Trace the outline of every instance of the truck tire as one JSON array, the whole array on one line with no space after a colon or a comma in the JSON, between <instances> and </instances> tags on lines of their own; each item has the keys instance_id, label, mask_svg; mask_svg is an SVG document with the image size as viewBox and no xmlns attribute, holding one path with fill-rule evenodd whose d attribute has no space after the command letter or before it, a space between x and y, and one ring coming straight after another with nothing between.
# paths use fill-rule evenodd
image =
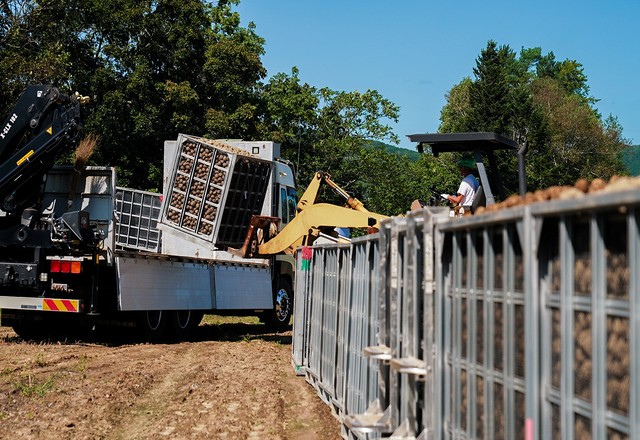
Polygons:
<instances>
[{"instance_id":1,"label":"truck tire","mask_svg":"<svg viewBox=\"0 0 640 440\"><path fill-rule=\"evenodd\" d=\"M48 332L45 326L41 323L36 323L35 322L28 324L17 324L12 326L12 328L17 335L22 339L28 341L38 341L46 339L48 336Z\"/></svg>"},{"instance_id":2,"label":"truck tire","mask_svg":"<svg viewBox=\"0 0 640 440\"><path fill-rule=\"evenodd\" d=\"M280 277L274 293L274 308L266 312L267 313L265 321L269 327L277 331L287 330L290 326L291 319L293 314L293 290L289 281L285 278Z\"/></svg>"},{"instance_id":3,"label":"truck tire","mask_svg":"<svg viewBox=\"0 0 640 440\"><path fill-rule=\"evenodd\" d=\"M139 334L144 340L152 342L160 341L165 337L166 317L166 311L144 311L139 313L137 323Z\"/></svg>"},{"instance_id":4,"label":"truck tire","mask_svg":"<svg viewBox=\"0 0 640 440\"><path fill-rule=\"evenodd\" d=\"M35 341L47 339L49 336L49 331L50 327L41 315L34 313L23 313L18 311L7 313L2 315L2 325L12 327L15 333L24 340L33 340Z\"/></svg>"},{"instance_id":5,"label":"truck tire","mask_svg":"<svg viewBox=\"0 0 640 440\"><path fill-rule=\"evenodd\" d=\"M172 311L167 312L167 328L169 337L176 340L184 340L188 338L199 325L204 315L203 311L187 310Z\"/></svg>"}]
</instances>

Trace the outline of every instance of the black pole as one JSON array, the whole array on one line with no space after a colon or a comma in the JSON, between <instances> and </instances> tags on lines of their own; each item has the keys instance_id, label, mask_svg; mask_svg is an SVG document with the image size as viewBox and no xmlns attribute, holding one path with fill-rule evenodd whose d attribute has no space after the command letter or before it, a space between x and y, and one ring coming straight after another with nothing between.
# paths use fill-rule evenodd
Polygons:
<instances>
[{"instance_id":1,"label":"black pole","mask_svg":"<svg viewBox=\"0 0 640 440\"><path fill-rule=\"evenodd\" d=\"M528 140L525 140L524 144L520 148L518 151L518 157L519 179L519 193L522 197L527 193L527 182L525 168L525 156L528 150Z\"/></svg>"}]
</instances>

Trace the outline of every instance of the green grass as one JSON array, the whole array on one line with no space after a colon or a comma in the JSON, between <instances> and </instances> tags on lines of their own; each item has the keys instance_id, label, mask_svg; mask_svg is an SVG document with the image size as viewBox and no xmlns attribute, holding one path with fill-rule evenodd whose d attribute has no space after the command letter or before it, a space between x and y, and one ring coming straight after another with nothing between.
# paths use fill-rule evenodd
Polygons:
<instances>
[{"instance_id":1,"label":"green grass","mask_svg":"<svg viewBox=\"0 0 640 440\"><path fill-rule=\"evenodd\" d=\"M14 382L14 390L26 397L31 397L36 396L41 397L53 390L55 381L52 375L43 382L38 381L30 374L23 374L18 381Z\"/></svg>"},{"instance_id":2,"label":"green grass","mask_svg":"<svg viewBox=\"0 0 640 440\"><path fill-rule=\"evenodd\" d=\"M234 316L205 315L204 316L201 324L208 325L236 324L246 324L255 325L260 324L259 318L255 316L240 316L242 317Z\"/></svg>"}]
</instances>

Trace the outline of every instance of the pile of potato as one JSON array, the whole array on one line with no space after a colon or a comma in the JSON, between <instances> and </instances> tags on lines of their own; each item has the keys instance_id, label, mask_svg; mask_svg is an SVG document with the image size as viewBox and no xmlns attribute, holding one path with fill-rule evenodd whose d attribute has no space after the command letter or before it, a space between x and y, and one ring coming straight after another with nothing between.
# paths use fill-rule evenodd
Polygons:
<instances>
[{"instance_id":1,"label":"pile of potato","mask_svg":"<svg viewBox=\"0 0 640 440\"><path fill-rule=\"evenodd\" d=\"M190 196L187 203L186 212L193 215L197 217L199 213L201 205L201 201L195 198Z\"/></svg>"},{"instance_id":2,"label":"pile of potato","mask_svg":"<svg viewBox=\"0 0 640 440\"><path fill-rule=\"evenodd\" d=\"M591 420L581 415L575 414L574 425L574 439L592 439L591 428Z\"/></svg>"},{"instance_id":3,"label":"pile of potato","mask_svg":"<svg viewBox=\"0 0 640 440\"><path fill-rule=\"evenodd\" d=\"M222 195L221 188L224 184L228 167L230 163L230 158L228 153L213 148L223 148L227 151L236 150L229 146L220 142L205 140L201 143L188 140L182 144L182 151L175 178L174 185L167 217L170 222L203 235L210 235L213 231L213 223L217 214Z\"/></svg>"},{"instance_id":4,"label":"pile of potato","mask_svg":"<svg viewBox=\"0 0 640 440\"><path fill-rule=\"evenodd\" d=\"M605 381L607 409L628 416L630 408L630 358L631 354L630 335L631 320L627 317L607 314L605 318L606 357L604 361L605 377L593 377L594 346L598 339L594 339L593 328L593 310L572 310L572 326L563 333L561 327L561 310L553 306L550 310L551 328L551 386L560 390L562 367L570 362L574 365L570 379L575 396L590 402L593 400L592 389L595 381ZM597 255L605 261L593 261L589 224L583 219L574 225L574 248L573 261L569 267L562 267L558 248L552 252L550 269L551 293L564 294L561 283L569 278L571 288L570 296L594 296L596 286L593 279L595 269L604 266L606 298L628 300L630 295L631 262L625 230L624 207L619 218L607 218L605 228L608 234L605 238L605 250ZM594 194L599 194L640 188L640 178L614 176L611 180L596 179L591 182L581 179L572 186L555 187L544 190L527 193L524 197L512 196L503 202L476 211L480 213L549 200L562 200L577 199ZM503 367L504 340L503 304L498 301L493 304L493 334L490 341L494 346L494 363L485 367L501 371ZM516 308L515 349L516 375L520 376L523 372L524 358L524 311ZM494 384L494 411L496 435L502 435L504 403L501 396L502 386ZM503 257L500 243L497 247L494 262L494 290L503 290ZM589 438L591 434L591 422L588 418L576 415L573 428L576 438ZM467 342L475 340L478 349L482 349L482 339L477 339L479 335L466 334L473 331L465 322L462 327L461 348L466 349ZM517 254L515 266L506 270L515 270L516 290L523 283L524 271L522 256ZM466 372L460 378L462 389L461 416L468 412ZM573 341L573 349L568 359L562 357L562 341L568 337ZM608 438L624 439L629 437L612 429L607 429ZM479 380L476 404L481 404L483 399L481 392L484 384ZM460 313L462 319L468 319L465 300ZM479 408L477 424L481 427L484 422L484 416ZM481 268L486 263L478 256L477 266ZM483 289L485 283L483 279L474 286ZM483 324L479 319L477 331L482 332ZM558 240L557 233L545 241ZM478 352L477 363L482 364L482 355ZM554 426L554 437L560 434L555 429L560 426ZM467 279L463 279L462 286L467 287ZM479 302L477 313L482 314Z\"/></svg>"},{"instance_id":5,"label":"pile of potato","mask_svg":"<svg viewBox=\"0 0 640 440\"><path fill-rule=\"evenodd\" d=\"M167 216L167 217L170 222L175 224L179 224L180 218L180 214L177 212L173 210L169 210Z\"/></svg>"},{"instance_id":6,"label":"pile of potato","mask_svg":"<svg viewBox=\"0 0 640 440\"><path fill-rule=\"evenodd\" d=\"M502 384L494 382L493 387L493 408L489 409L493 411L494 419L494 439L507 439L505 430L506 420L505 410L504 393L504 388Z\"/></svg>"},{"instance_id":7,"label":"pile of potato","mask_svg":"<svg viewBox=\"0 0 640 440\"><path fill-rule=\"evenodd\" d=\"M175 188L179 189L181 191L186 192L189 179L186 175L180 174L179 173L176 177L175 182Z\"/></svg>"},{"instance_id":8,"label":"pile of potato","mask_svg":"<svg viewBox=\"0 0 640 440\"><path fill-rule=\"evenodd\" d=\"M610 428L607 431L607 436L608 440L628 440L629 436L623 433L614 430Z\"/></svg>"},{"instance_id":9,"label":"pile of potato","mask_svg":"<svg viewBox=\"0 0 640 440\"><path fill-rule=\"evenodd\" d=\"M200 149L199 156L198 154L198 159L208 163L210 164L214 154L213 149L208 147L202 146Z\"/></svg>"},{"instance_id":10,"label":"pile of potato","mask_svg":"<svg viewBox=\"0 0 640 440\"><path fill-rule=\"evenodd\" d=\"M206 181L209 173L210 167L210 165L198 161L198 162L195 169L194 175L197 179L201 179L202 181Z\"/></svg>"},{"instance_id":11,"label":"pile of potato","mask_svg":"<svg viewBox=\"0 0 640 440\"><path fill-rule=\"evenodd\" d=\"M606 268L607 266L606 277L607 293L609 297L623 298L629 298L630 270L627 254L620 252L615 252L607 251L605 256L606 258Z\"/></svg>"},{"instance_id":12,"label":"pile of potato","mask_svg":"<svg viewBox=\"0 0 640 440\"><path fill-rule=\"evenodd\" d=\"M213 229L213 225L206 223L202 222L199 227L198 229L198 233L204 235L209 235L212 233Z\"/></svg>"},{"instance_id":13,"label":"pile of potato","mask_svg":"<svg viewBox=\"0 0 640 440\"><path fill-rule=\"evenodd\" d=\"M561 315L559 309L551 309L551 325L552 329L551 336L551 386L560 389L561 385L562 357L561 358L562 349L561 326Z\"/></svg>"},{"instance_id":14,"label":"pile of potato","mask_svg":"<svg viewBox=\"0 0 640 440\"><path fill-rule=\"evenodd\" d=\"M192 196L194 196L200 199L204 196L204 189L205 185L204 182L196 181L194 181L191 187L190 194Z\"/></svg>"},{"instance_id":15,"label":"pile of potato","mask_svg":"<svg viewBox=\"0 0 640 440\"><path fill-rule=\"evenodd\" d=\"M227 168L230 160L227 154L221 152L220 151L216 157L215 164L215 165L222 168Z\"/></svg>"},{"instance_id":16,"label":"pile of potato","mask_svg":"<svg viewBox=\"0 0 640 440\"><path fill-rule=\"evenodd\" d=\"M213 221L215 218L217 212L217 208L215 206L207 205L204 211L203 216L206 220Z\"/></svg>"},{"instance_id":17,"label":"pile of potato","mask_svg":"<svg viewBox=\"0 0 640 440\"><path fill-rule=\"evenodd\" d=\"M629 410L630 392L630 380L629 376L630 370L629 318L609 316L607 319L607 354L606 358L607 376L607 406L611 409L622 413L627 414Z\"/></svg>"},{"instance_id":18,"label":"pile of potato","mask_svg":"<svg viewBox=\"0 0 640 440\"><path fill-rule=\"evenodd\" d=\"M460 377L460 390L461 394L460 399L460 409L459 413L460 421L460 428L465 431L467 427L467 417L469 404L468 393L468 374L465 369L461 369L459 379Z\"/></svg>"},{"instance_id":19,"label":"pile of potato","mask_svg":"<svg viewBox=\"0 0 640 440\"><path fill-rule=\"evenodd\" d=\"M209 202L216 203L214 204L219 204L221 196L221 191L220 189L213 186L210 186L206 196L206 200Z\"/></svg>"},{"instance_id":20,"label":"pile of potato","mask_svg":"<svg viewBox=\"0 0 640 440\"><path fill-rule=\"evenodd\" d=\"M193 160L185 157L184 157L180 160L178 169L183 173L189 175L193 166Z\"/></svg>"},{"instance_id":21,"label":"pile of potato","mask_svg":"<svg viewBox=\"0 0 640 440\"><path fill-rule=\"evenodd\" d=\"M197 145L195 142L191 141L188 140L183 143L183 152L188 155L195 157Z\"/></svg>"},{"instance_id":22,"label":"pile of potato","mask_svg":"<svg viewBox=\"0 0 640 440\"><path fill-rule=\"evenodd\" d=\"M504 331L505 319L503 311L503 302L494 302L492 305L494 314L493 319L493 350L494 358L492 367L499 371L504 371L504 354L505 350L504 343L504 337L503 339Z\"/></svg>"},{"instance_id":23,"label":"pile of potato","mask_svg":"<svg viewBox=\"0 0 640 440\"><path fill-rule=\"evenodd\" d=\"M591 330L592 329L591 314L584 312L574 312L574 375L574 394L588 401L591 401L592 395L591 389L592 383L592 366L593 340Z\"/></svg>"},{"instance_id":24,"label":"pile of potato","mask_svg":"<svg viewBox=\"0 0 640 440\"><path fill-rule=\"evenodd\" d=\"M477 376L476 381L476 417L476 432L477 438L483 438L484 430L484 425L486 422L486 416L485 412L488 408L485 407L484 403L484 384L485 382L483 376Z\"/></svg>"},{"instance_id":25,"label":"pile of potato","mask_svg":"<svg viewBox=\"0 0 640 440\"><path fill-rule=\"evenodd\" d=\"M565 200L581 198L589 194L612 192L640 188L640 177L613 176L608 182L603 179L597 178L590 182L585 179L580 179L572 186L556 186L545 189L527 193L523 196L517 195L511 195L505 200L499 203L485 207L477 207L476 214L490 212L511 207L524 205L551 200Z\"/></svg>"},{"instance_id":26,"label":"pile of potato","mask_svg":"<svg viewBox=\"0 0 640 440\"><path fill-rule=\"evenodd\" d=\"M182 226L187 229L194 231L196 229L197 219L193 217L185 216L183 219Z\"/></svg>"},{"instance_id":27,"label":"pile of potato","mask_svg":"<svg viewBox=\"0 0 640 440\"><path fill-rule=\"evenodd\" d=\"M212 183L218 186L222 186L224 183L225 176L226 172L219 170L215 170L215 171L212 178Z\"/></svg>"}]
</instances>

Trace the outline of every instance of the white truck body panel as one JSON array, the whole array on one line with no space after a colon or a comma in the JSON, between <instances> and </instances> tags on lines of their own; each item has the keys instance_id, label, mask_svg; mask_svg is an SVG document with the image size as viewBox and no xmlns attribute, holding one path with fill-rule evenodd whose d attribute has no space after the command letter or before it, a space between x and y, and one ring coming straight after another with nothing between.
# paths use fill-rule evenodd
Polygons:
<instances>
[{"instance_id":1,"label":"white truck body panel","mask_svg":"<svg viewBox=\"0 0 640 440\"><path fill-rule=\"evenodd\" d=\"M161 224L157 226L162 232L162 253L167 255L180 256L190 258L216 260L214 261L237 263L247 263L265 265L269 264L269 259L253 259L249 260L235 256L225 251L213 248L210 243L208 247L200 240L187 234Z\"/></svg>"},{"instance_id":2,"label":"white truck body panel","mask_svg":"<svg viewBox=\"0 0 640 440\"><path fill-rule=\"evenodd\" d=\"M271 278L270 271L267 267L262 267L227 265L217 265L212 267L215 275L214 279L215 285L215 295L216 301L215 308L219 310L238 309L268 309L273 307L273 301L271 291Z\"/></svg>"},{"instance_id":3,"label":"white truck body panel","mask_svg":"<svg viewBox=\"0 0 640 440\"><path fill-rule=\"evenodd\" d=\"M119 309L124 311L137 310L167 310L190 309L212 309L213 305L211 277L208 265L186 262L176 262L164 260L137 258L116 257L116 268L118 276L118 295Z\"/></svg>"},{"instance_id":4,"label":"white truck body panel","mask_svg":"<svg viewBox=\"0 0 640 440\"><path fill-rule=\"evenodd\" d=\"M118 256L116 260L118 279L118 299L119 309L123 311L148 310L228 310L233 309L244 310L267 309L272 307L270 270L264 267L231 265L222 264L212 265L201 263L174 261L146 258L137 258Z\"/></svg>"}]
</instances>

